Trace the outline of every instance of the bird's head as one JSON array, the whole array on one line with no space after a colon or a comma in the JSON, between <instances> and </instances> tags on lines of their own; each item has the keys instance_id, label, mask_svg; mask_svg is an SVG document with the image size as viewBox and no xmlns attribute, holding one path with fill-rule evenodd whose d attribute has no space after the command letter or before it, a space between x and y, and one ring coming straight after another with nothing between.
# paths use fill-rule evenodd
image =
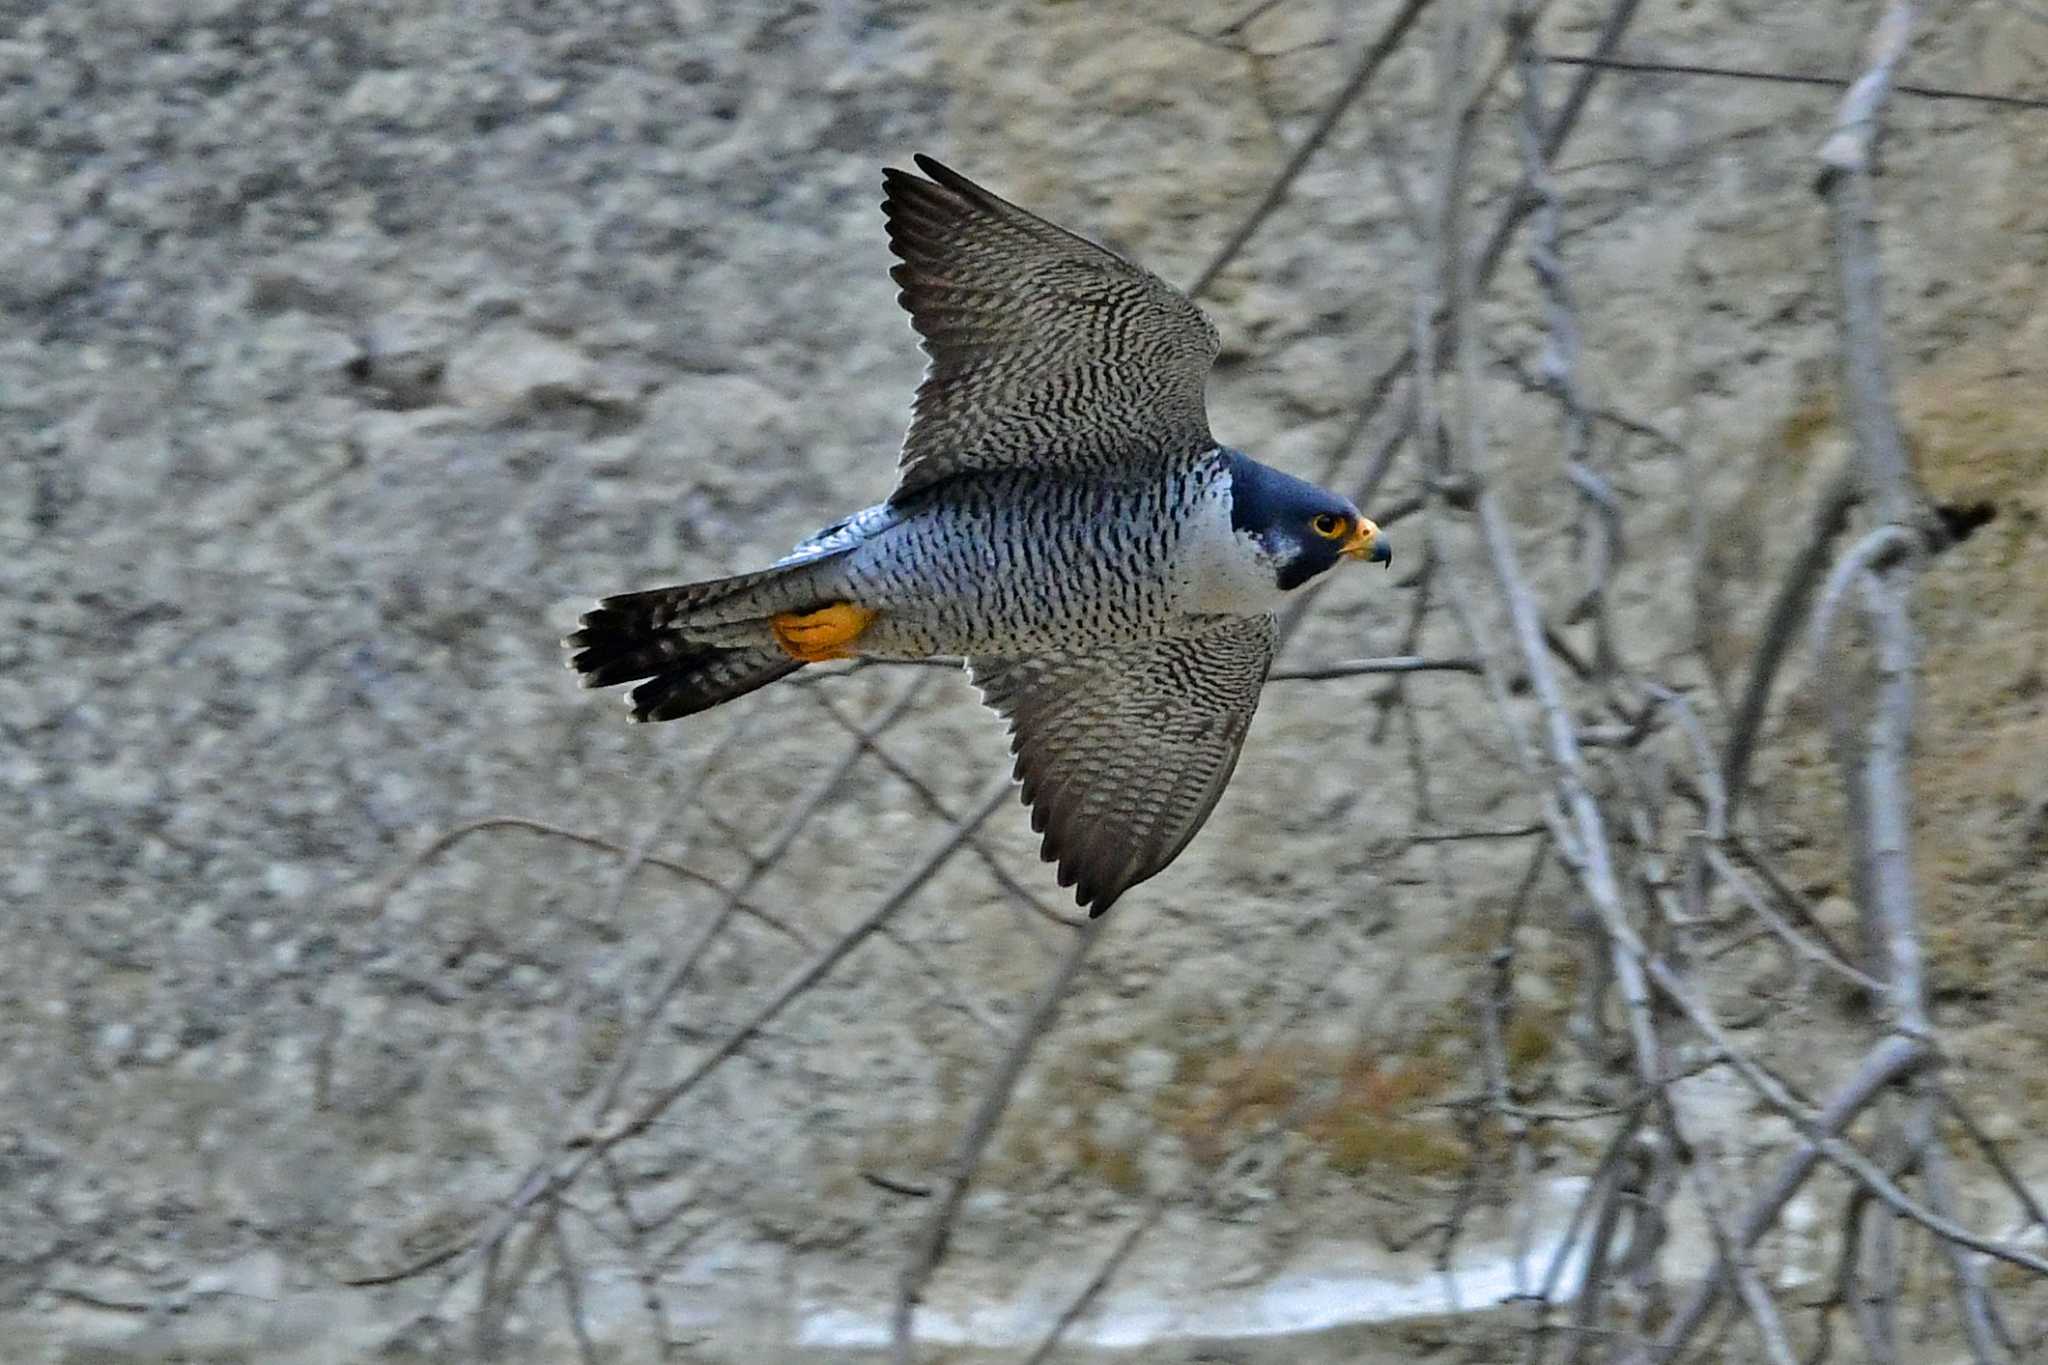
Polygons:
<instances>
[{"instance_id":1,"label":"bird's head","mask_svg":"<svg viewBox=\"0 0 2048 1365\"><path fill-rule=\"evenodd\" d=\"M1391 564L1391 550L1381 530L1348 499L1233 452L1228 451L1232 529L1252 541L1261 560L1270 566L1281 592L1298 588L1346 559Z\"/></svg>"}]
</instances>

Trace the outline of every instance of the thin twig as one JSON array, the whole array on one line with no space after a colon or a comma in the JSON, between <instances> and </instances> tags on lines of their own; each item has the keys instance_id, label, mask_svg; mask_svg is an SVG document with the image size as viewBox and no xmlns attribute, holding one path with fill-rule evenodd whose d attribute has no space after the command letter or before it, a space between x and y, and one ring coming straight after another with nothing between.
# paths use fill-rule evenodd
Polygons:
<instances>
[{"instance_id":1,"label":"thin twig","mask_svg":"<svg viewBox=\"0 0 2048 1365\"><path fill-rule=\"evenodd\" d=\"M1579 1248L1579 1238L1589 1219L1607 1207L1620 1167L1639 1131L1646 1107L1628 1113L1607 1144L1554 1247L1553 1252L1531 1303L1537 1316L1525 1344L1523 1361L1530 1365L1542 1359L1551 1330L1545 1316L1565 1289L1565 1274ZM1575 1295L1593 1271L1589 1252L1570 1291Z\"/></svg>"},{"instance_id":2,"label":"thin twig","mask_svg":"<svg viewBox=\"0 0 2048 1365\"><path fill-rule=\"evenodd\" d=\"M1774 1365L1796 1365L1796 1360L1776 1306L1750 1261L1747 1246L1740 1245L1727 1220L1725 1199L1710 1157L1699 1153L1688 1169L1707 1219L1721 1263L1727 1266L1739 1298L1755 1324L1765 1352Z\"/></svg>"},{"instance_id":3,"label":"thin twig","mask_svg":"<svg viewBox=\"0 0 2048 1365\"><path fill-rule=\"evenodd\" d=\"M2012 1340L1990 1296L1981 1259L1950 1240L1940 1239L1937 1244L1948 1264L1959 1317L1977 1365L2004 1365ZM1947 1153L1937 1128L1940 1094L1928 1078L1922 1077L1918 1082L1906 1134L1908 1149L1915 1152L1928 1205L1940 1218L1956 1220L1956 1198L1947 1168Z\"/></svg>"},{"instance_id":4,"label":"thin twig","mask_svg":"<svg viewBox=\"0 0 2048 1365\"><path fill-rule=\"evenodd\" d=\"M1412 834L1408 838L1409 843L1419 845L1479 841L1511 840L1548 835L1551 831L1549 824L1541 822L1498 829L1468 830Z\"/></svg>"},{"instance_id":5,"label":"thin twig","mask_svg":"<svg viewBox=\"0 0 2048 1365\"><path fill-rule=\"evenodd\" d=\"M1878 993L1885 989L1884 983L1855 967L1826 946L1816 942L1802 934L1772 907L1718 846L1708 841L1702 841L1703 855L1716 874L1765 925L1798 956L1825 967L1864 988Z\"/></svg>"},{"instance_id":6,"label":"thin twig","mask_svg":"<svg viewBox=\"0 0 2048 1365\"><path fill-rule=\"evenodd\" d=\"M873 736L866 733L857 721L843 713L827 699L822 690L813 691L813 698L832 720L851 736L891 774L912 791L937 818L949 824L958 819L958 813L913 769L900 761ZM970 839L968 846L999 885L1015 900L1044 920L1068 928L1078 927L1082 919L1053 910L1021 884L983 838Z\"/></svg>"},{"instance_id":7,"label":"thin twig","mask_svg":"<svg viewBox=\"0 0 2048 1365\"><path fill-rule=\"evenodd\" d=\"M500 815L477 819L445 830L388 876L368 901L372 914L381 914L395 892L432 862L474 834L501 829L519 830L544 835L629 859L634 849L609 839L527 817ZM641 851L638 860L642 865L655 868L721 894L730 894L730 888L718 879L678 862ZM737 913L753 918L809 949L815 944L804 931L768 909L743 899L735 902Z\"/></svg>"},{"instance_id":8,"label":"thin twig","mask_svg":"<svg viewBox=\"0 0 2048 1365\"><path fill-rule=\"evenodd\" d=\"M703 1056L678 1080L660 1089L630 1114L571 1138L563 1155L551 1154L528 1171L491 1225L455 1248L439 1251L397 1271L349 1280L350 1285L390 1284L417 1275L472 1251L494 1248L533 1204L575 1184L593 1163L619 1143L643 1133L729 1059L792 1002L825 977L857 947L896 915L964 845L966 840L1008 797L1012 785L1006 773L994 783L964 823L956 827L871 911L794 972L746 1020ZM609 1111L608 1103L596 1111L601 1117Z\"/></svg>"},{"instance_id":9,"label":"thin twig","mask_svg":"<svg viewBox=\"0 0 2048 1365\"><path fill-rule=\"evenodd\" d=\"M948 1160L947 1185L919 1231L911 1257L900 1278L892 1320L892 1342L899 1365L915 1365L913 1318L926 1284L942 1258L954 1223L985 1149L1009 1103L1031 1055L1051 1025L1088 952L1109 920L1092 918L1075 936L999 1063Z\"/></svg>"},{"instance_id":10,"label":"thin twig","mask_svg":"<svg viewBox=\"0 0 2048 1365\"><path fill-rule=\"evenodd\" d=\"M1776 1174L1748 1204L1734 1226L1731 1252L1744 1252L1774 1226L1782 1210L1802 1186L1821 1157L1814 1136L1839 1133L1886 1088L1926 1063L1929 1055L1918 1041L1895 1036L1881 1040L1812 1120L1808 1142L1780 1165ZM1672 1361L1685 1349L1727 1285L1733 1267L1725 1258L1718 1258L1713 1268L1701 1279L1660 1336L1650 1358L1655 1362Z\"/></svg>"},{"instance_id":11,"label":"thin twig","mask_svg":"<svg viewBox=\"0 0 2048 1365\"><path fill-rule=\"evenodd\" d=\"M1336 662L1320 665L1309 665L1273 670L1268 676L1268 681L1322 681L1358 676L1436 672L1481 673L1482 667L1478 660L1464 657L1434 658L1406 655Z\"/></svg>"},{"instance_id":12,"label":"thin twig","mask_svg":"<svg viewBox=\"0 0 2048 1365\"><path fill-rule=\"evenodd\" d=\"M1746 793L1747 776L1777 674L1807 615L1807 605L1823 576L1821 570L1833 542L1847 526L1857 498L1857 483L1846 471L1831 480L1815 512L1806 541L1785 574L1770 607L1723 750L1722 767L1726 783L1731 821Z\"/></svg>"},{"instance_id":13,"label":"thin twig","mask_svg":"<svg viewBox=\"0 0 2048 1365\"><path fill-rule=\"evenodd\" d=\"M1539 369L1546 389L1557 399L1562 425L1562 457L1571 482L1582 493L1581 536L1586 584L1581 606L1568 614L1575 618L1590 610L1599 629L1598 658L1611 660L1605 592L1619 548L1619 510L1605 484L1590 468L1591 422L1581 380L1581 336L1577 307L1565 268L1561 244L1563 204L1543 148L1545 127L1544 66L1534 47L1535 7L1526 0L1518 0L1506 18L1508 34L1522 88L1519 123L1523 176L1536 203L1525 255L1542 297L1546 337Z\"/></svg>"},{"instance_id":14,"label":"thin twig","mask_svg":"<svg viewBox=\"0 0 2048 1365\"><path fill-rule=\"evenodd\" d=\"M1507 1137L1515 1191L1527 1192L1533 1172L1528 1120L1513 1100L1504 1037L1514 1009L1514 967L1517 937L1528 903L1550 858L1548 838L1536 845L1496 936L1485 987L1479 994L1481 1052L1487 1099ZM1513 1288L1518 1296L1527 1296L1527 1250L1533 1237L1533 1214L1525 1197L1514 1222Z\"/></svg>"},{"instance_id":15,"label":"thin twig","mask_svg":"<svg viewBox=\"0 0 2048 1365\"><path fill-rule=\"evenodd\" d=\"M1840 89L1852 83L1848 77L1778 72L1760 69L1567 54L1546 53L1546 60L1559 65L1592 67L1625 73L1698 76ZM2048 110L2048 99L1895 81L1891 87L1894 93L1937 101L1964 101L2021 109Z\"/></svg>"},{"instance_id":16,"label":"thin twig","mask_svg":"<svg viewBox=\"0 0 2048 1365\"><path fill-rule=\"evenodd\" d=\"M702 922L693 940L674 957L598 1087L594 1112L601 1118L610 1111L661 1017L737 909L739 902L760 883L798 839L854 769L865 752L857 741L846 749L835 764L804 795L759 853L751 856L748 874L728 893L726 904ZM931 679L927 674L914 678L870 728L870 733L881 733L916 706ZM537 1166L529 1178L540 1173Z\"/></svg>"},{"instance_id":17,"label":"thin twig","mask_svg":"<svg viewBox=\"0 0 2048 1365\"><path fill-rule=\"evenodd\" d=\"M667 1310L660 1292L659 1278L646 1253L645 1232L632 1206L630 1195L617 1163L609 1153L599 1160L608 1195L624 1229L624 1248L641 1290L642 1305L648 1316L650 1328L662 1360L670 1359L675 1345L669 1332Z\"/></svg>"},{"instance_id":18,"label":"thin twig","mask_svg":"<svg viewBox=\"0 0 2048 1365\"><path fill-rule=\"evenodd\" d=\"M1996 1141L1989 1136L1948 1088L1942 1085L1937 1090L1946 1108L1968 1134L1986 1160L2012 1193L2029 1220L2028 1225L2048 1231L2048 1208L2044 1208L2034 1191L2018 1174L2004 1156Z\"/></svg>"},{"instance_id":19,"label":"thin twig","mask_svg":"<svg viewBox=\"0 0 2048 1365\"><path fill-rule=\"evenodd\" d=\"M591 1336L582 1298L581 1273L560 1216L551 1212L546 1219L554 1251L559 1265L565 1312L580 1360L586 1365L595 1365L599 1358L595 1343Z\"/></svg>"},{"instance_id":20,"label":"thin twig","mask_svg":"<svg viewBox=\"0 0 2048 1365\"><path fill-rule=\"evenodd\" d=\"M1431 0L1406 0L1363 54L1346 81L1325 107L1316 123L1303 138L1250 213L1230 235L1188 289L1190 296L1201 297L1284 199L1291 186L1392 53Z\"/></svg>"},{"instance_id":21,"label":"thin twig","mask_svg":"<svg viewBox=\"0 0 2048 1365\"><path fill-rule=\"evenodd\" d=\"M642 1132L741 1047L794 1000L830 973L844 958L897 914L964 845L967 839L1011 794L1011 781L1006 773L996 780L967 816L870 911L827 947L793 973L740 1026L731 1031L720 1044L698 1060L684 1077L655 1093L633 1115L588 1135L583 1144L598 1153ZM566 1186L574 1179L572 1174L556 1183ZM585 1156L576 1170L589 1161Z\"/></svg>"},{"instance_id":22,"label":"thin twig","mask_svg":"<svg viewBox=\"0 0 2048 1365\"><path fill-rule=\"evenodd\" d=\"M1042 1365L1050 1359L1067 1330L1087 1312L1143 1239L1157 1224L1168 1206L1164 1197L1154 1196L1148 1202L1145 1210L1120 1239L1085 1286L1065 1307L1023 1365Z\"/></svg>"}]
</instances>

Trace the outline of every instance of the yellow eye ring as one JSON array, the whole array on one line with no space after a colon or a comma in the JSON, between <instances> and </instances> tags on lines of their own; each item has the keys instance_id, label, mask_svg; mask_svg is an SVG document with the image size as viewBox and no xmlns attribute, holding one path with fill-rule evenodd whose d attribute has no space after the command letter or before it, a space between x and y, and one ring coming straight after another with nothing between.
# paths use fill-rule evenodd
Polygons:
<instances>
[{"instance_id":1,"label":"yellow eye ring","mask_svg":"<svg viewBox=\"0 0 2048 1365\"><path fill-rule=\"evenodd\" d=\"M1335 540L1345 536L1349 528L1349 523L1347 518L1332 513L1321 513L1312 519L1310 525L1315 534L1325 539Z\"/></svg>"}]
</instances>

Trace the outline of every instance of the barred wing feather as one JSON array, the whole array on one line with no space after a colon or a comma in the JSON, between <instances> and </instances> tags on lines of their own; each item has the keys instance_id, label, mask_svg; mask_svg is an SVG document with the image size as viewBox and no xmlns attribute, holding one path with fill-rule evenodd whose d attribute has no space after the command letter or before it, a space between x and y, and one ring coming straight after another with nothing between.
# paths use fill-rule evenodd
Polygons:
<instances>
[{"instance_id":1,"label":"barred wing feather","mask_svg":"<svg viewBox=\"0 0 2048 1365\"><path fill-rule=\"evenodd\" d=\"M1015 658L973 657L968 663L985 702L1009 722L1017 776L1046 860L1057 862L1059 883L1077 888L1077 901L1099 916L1125 891L1169 866L1206 821L1230 779L1273 657L1275 637L1272 617L1224 618L1203 634L1134 644L1110 651Z\"/></svg>"},{"instance_id":2,"label":"barred wing feather","mask_svg":"<svg viewBox=\"0 0 2048 1365\"><path fill-rule=\"evenodd\" d=\"M1149 477L1168 461L1206 451L1212 444L1204 407L1204 386L1219 345L1214 327L1187 295L1113 253L1003 200L927 156L916 157L925 178L897 169L886 170L884 210L892 249L902 260L891 272L930 361L914 402L894 503L962 471L1041 466L1106 476Z\"/></svg>"}]
</instances>

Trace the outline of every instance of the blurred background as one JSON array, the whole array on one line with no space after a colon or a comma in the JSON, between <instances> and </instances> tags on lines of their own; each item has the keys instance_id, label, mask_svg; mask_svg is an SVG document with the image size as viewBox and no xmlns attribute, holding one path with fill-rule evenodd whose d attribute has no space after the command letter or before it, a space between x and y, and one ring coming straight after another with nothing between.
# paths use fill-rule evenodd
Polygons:
<instances>
[{"instance_id":1,"label":"blurred background","mask_svg":"<svg viewBox=\"0 0 2048 1365\"><path fill-rule=\"evenodd\" d=\"M1800 1149L1811 1115L1890 1039L1939 1040L1940 1079L1850 1112L1854 1149L1984 1240L2047 1255L2048 1142L2048 110L1894 94L1875 182L1890 385L1940 550L1827 596L1822 577L1878 515L1848 504L1835 255L1815 179L1838 88L1551 64L1614 36L1630 58L1827 76L1858 71L1877 6L1160 0L1140 3L166 2L40 4L0 2L0 316L0 889L0 1355L18 1361L843 1360L1491 1361L1779 1358L1916 1361L2041 1359L2042 1275L1872 1211L1875 1184L1832 1158L1749 1232L1739 1276L1717 1242ZM878 173L920 151L1202 293L1224 339L1209 401L1222 440L1351 493L1392 526L1396 572L1337 574L1293 627L1232 788L1184 858L1119 904L1043 1030L1032 1006L1076 937L1013 796L999 727L953 671L826 669L695 721L632 728L614 696L577 691L555 643L594 596L751 567L887 488L921 359L888 279ZM1887 976L1828 707L1867 694L1879 593L1908 593L1918 654L1908 831L1924 1028L1865 989ZM1902 80L2048 99L2048 13L2022 0L1981 0L1921 17ZM1619 869L1618 910L1715 1020L1597 990L1617 951L1561 779L1581 783ZM1789 590L1794 628L1753 742L1729 774L1742 698ZM1549 635L1533 658L1509 628L1518 589ZM1509 576L1471 498L1483 486L1515 552ZM1813 612L1837 609L1838 674L1808 639ZM1739 1287L1672 1339L1699 1283ZM1021 1030L1036 1041L1011 1092L997 1082ZM1349 666L1391 655L1442 665L1406 675ZM920 1345L890 1342L911 1295Z\"/></svg>"}]
</instances>

